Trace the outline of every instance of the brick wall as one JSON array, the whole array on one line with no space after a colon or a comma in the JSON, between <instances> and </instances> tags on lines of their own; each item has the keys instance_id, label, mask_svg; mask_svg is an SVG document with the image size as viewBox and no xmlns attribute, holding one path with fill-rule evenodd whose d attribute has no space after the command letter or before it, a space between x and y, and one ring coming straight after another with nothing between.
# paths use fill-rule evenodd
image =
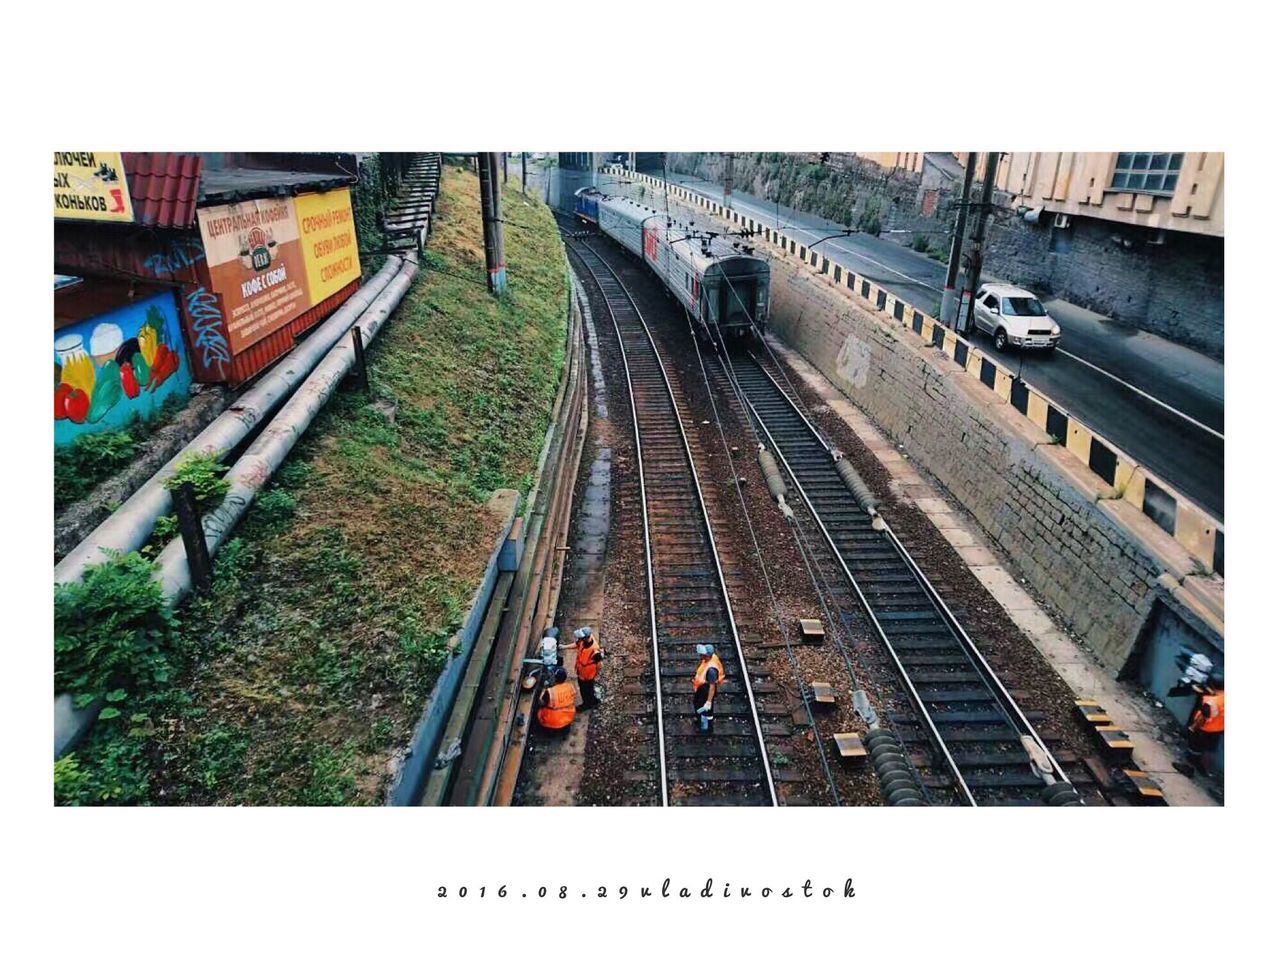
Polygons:
<instances>
[{"instance_id":1,"label":"brick wall","mask_svg":"<svg viewBox=\"0 0 1280 960\"><path fill-rule=\"evenodd\" d=\"M1109 667L1119 672L1128 660L1157 595L1167 604L1177 604L1156 582L1167 569L1180 567L1181 559L1162 556L1130 531L1150 525L1154 543L1164 536L1140 511L1121 500L1087 468L973 378L936 352L907 341L906 335L859 309L840 292L789 262L772 259L771 325L859 406L919 464L934 475L965 505L989 536L1008 552L1020 573ZM843 376L838 359L850 349L869 354L868 374L854 382Z\"/></svg>"}]
</instances>

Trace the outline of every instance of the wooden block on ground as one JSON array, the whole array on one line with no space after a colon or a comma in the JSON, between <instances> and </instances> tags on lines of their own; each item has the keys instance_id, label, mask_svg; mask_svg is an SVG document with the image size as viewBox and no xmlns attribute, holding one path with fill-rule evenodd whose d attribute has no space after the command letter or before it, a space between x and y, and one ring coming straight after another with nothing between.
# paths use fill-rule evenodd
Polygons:
<instances>
[{"instance_id":1,"label":"wooden block on ground","mask_svg":"<svg viewBox=\"0 0 1280 960\"><path fill-rule=\"evenodd\" d=\"M843 732L832 735L841 759L849 761L862 761L867 757L867 750L859 734L851 732Z\"/></svg>"},{"instance_id":2,"label":"wooden block on ground","mask_svg":"<svg viewBox=\"0 0 1280 960\"><path fill-rule=\"evenodd\" d=\"M834 708L836 701L835 691L831 684L823 682L811 682L809 690L809 698L816 709L829 709Z\"/></svg>"},{"instance_id":3,"label":"wooden block on ground","mask_svg":"<svg viewBox=\"0 0 1280 960\"><path fill-rule=\"evenodd\" d=\"M1099 726L1094 728L1101 740L1107 756L1127 761L1132 756L1133 744L1128 734L1115 724Z\"/></svg>"},{"instance_id":4,"label":"wooden block on ground","mask_svg":"<svg viewBox=\"0 0 1280 960\"><path fill-rule=\"evenodd\" d=\"M1150 805L1167 805L1167 801L1160 786L1147 774L1141 770L1125 768L1123 773L1137 794L1140 802Z\"/></svg>"},{"instance_id":5,"label":"wooden block on ground","mask_svg":"<svg viewBox=\"0 0 1280 960\"><path fill-rule=\"evenodd\" d=\"M825 638L825 630L820 620L813 618L799 618L799 625L802 642L819 644L823 642Z\"/></svg>"},{"instance_id":6,"label":"wooden block on ground","mask_svg":"<svg viewBox=\"0 0 1280 960\"><path fill-rule=\"evenodd\" d=\"M1104 708L1095 700L1080 699L1075 701L1079 716L1087 723L1093 725L1109 725L1113 722Z\"/></svg>"}]
</instances>

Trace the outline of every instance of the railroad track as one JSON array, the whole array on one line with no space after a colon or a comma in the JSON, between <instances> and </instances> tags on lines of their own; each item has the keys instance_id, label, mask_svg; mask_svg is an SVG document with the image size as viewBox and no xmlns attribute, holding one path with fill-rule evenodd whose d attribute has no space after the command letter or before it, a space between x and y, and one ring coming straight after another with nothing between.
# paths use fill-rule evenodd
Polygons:
<instances>
[{"instance_id":1,"label":"railroad track","mask_svg":"<svg viewBox=\"0 0 1280 960\"><path fill-rule=\"evenodd\" d=\"M878 523L863 509L837 470L831 445L812 424L783 381L753 355L730 355L726 371L831 551L844 578L873 625L912 709L892 714L889 718L930 790L930 800L976 806L1081 803L1071 781L930 581L881 517Z\"/></svg>"},{"instance_id":2,"label":"railroad track","mask_svg":"<svg viewBox=\"0 0 1280 960\"><path fill-rule=\"evenodd\" d=\"M632 410L640 480L653 667L652 685L662 805L776 805L778 801L764 740L764 735L708 513L670 380L643 316L615 273L584 239L567 236L569 252L597 286L607 306L622 352ZM716 695L714 731L701 732L692 711L691 677L698 662L695 645L713 642L725 667L726 681Z\"/></svg>"}]
</instances>

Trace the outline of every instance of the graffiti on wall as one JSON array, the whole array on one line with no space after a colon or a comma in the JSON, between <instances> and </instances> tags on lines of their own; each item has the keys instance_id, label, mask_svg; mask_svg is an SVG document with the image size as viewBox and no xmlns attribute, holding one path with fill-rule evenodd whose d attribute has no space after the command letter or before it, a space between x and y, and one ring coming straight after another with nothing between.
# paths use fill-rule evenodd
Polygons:
<instances>
[{"instance_id":1,"label":"graffiti on wall","mask_svg":"<svg viewBox=\"0 0 1280 960\"><path fill-rule=\"evenodd\" d=\"M193 348L197 353L201 369L222 378L231 359L229 345L226 338L224 318L220 309L217 296L201 286L186 291L186 310L189 321Z\"/></svg>"},{"instance_id":2,"label":"graffiti on wall","mask_svg":"<svg viewBox=\"0 0 1280 960\"><path fill-rule=\"evenodd\" d=\"M185 396L192 378L185 362L174 295L167 291L54 331L54 390L55 445L62 446L82 434L120 429L136 417L151 419L171 395Z\"/></svg>"},{"instance_id":3,"label":"graffiti on wall","mask_svg":"<svg viewBox=\"0 0 1280 960\"><path fill-rule=\"evenodd\" d=\"M205 259L205 253L200 243L193 239L171 240L168 247L161 251L147 256L144 261L144 266L158 277L170 276Z\"/></svg>"}]
</instances>

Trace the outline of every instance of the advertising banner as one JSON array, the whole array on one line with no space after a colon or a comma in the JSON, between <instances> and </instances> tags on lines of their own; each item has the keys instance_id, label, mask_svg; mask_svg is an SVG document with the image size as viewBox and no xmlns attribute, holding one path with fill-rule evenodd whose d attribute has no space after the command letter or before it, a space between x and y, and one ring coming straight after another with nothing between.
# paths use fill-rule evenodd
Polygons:
<instances>
[{"instance_id":1,"label":"advertising banner","mask_svg":"<svg viewBox=\"0 0 1280 960\"><path fill-rule=\"evenodd\" d=\"M116 222L133 222L134 215L121 156L119 152L98 152L94 151L60 152L54 151L54 219L68 219Z\"/></svg>"},{"instance_id":2,"label":"advertising banner","mask_svg":"<svg viewBox=\"0 0 1280 960\"><path fill-rule=\"evenodd\" d=\"M197 214L213 291L221 296L231 354L237 354L301 314L310 306L293 198L266 198L198 209Z\"/></svg>"},{"instance_id":3,"label":"advertising banner","mask_svg":"<svg viewBox=\"0 0 1280 960\"><path fill-rule=\"evenodd\" d=\"M311 303L319 303L361 276L361 271L349 189L341 189L322 193L301 195L294 199Z\"/></svg>"},{"instance_id":4,"label":"advertising banner","mask_svg":"<svg viewBox=\"0 0 1280 960\"><path fill-rule=\"evenodd\" d=\"M361 276L349 188L288 198L268 198L199 209L197 215L213 292L221 298L230 354L234 356L288 323Z\"/></svg>"}]
</instances>

